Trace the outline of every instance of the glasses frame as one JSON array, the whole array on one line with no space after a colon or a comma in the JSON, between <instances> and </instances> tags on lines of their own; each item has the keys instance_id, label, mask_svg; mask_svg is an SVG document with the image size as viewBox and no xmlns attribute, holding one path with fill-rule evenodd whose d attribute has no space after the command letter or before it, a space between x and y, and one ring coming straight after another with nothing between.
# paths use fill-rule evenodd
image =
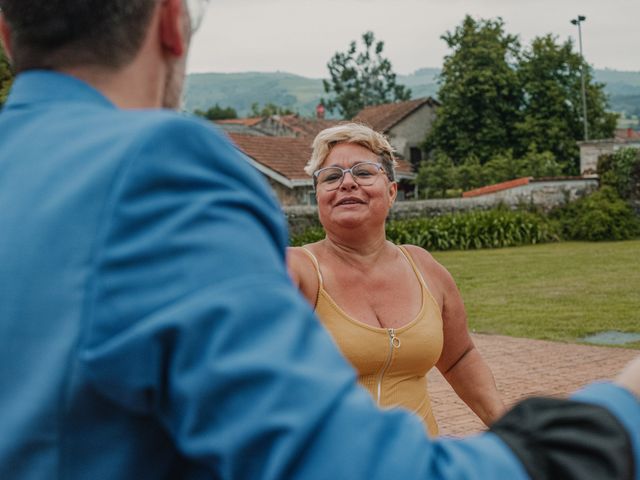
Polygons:
<instances>
[{"instance_id":1,"label":"glasses frame","mask_svg":"<svg viewBox=\"0 0 640 480\"><path fill-rule=\"evenodd\" d=\"M342 176L335 188L325 189L325 191L333 191L339 189L342 184L343 183L347 173L350 173L354 182L360 186L369 186L375 184L375 179L370 185L363 185L359 183L357 176L353 175L352 170L363 164L372 165L376 166L378 170L378 174L383 172L391 182L392 180L383 165L379 163L370 161L366 161L362 162L359 162L346 169L334 165L317 170L312 174L313 180L314 191L318 191L318 176L324 171L331 169L338 169L342 171Z\"/></svg>"}]
</instances>

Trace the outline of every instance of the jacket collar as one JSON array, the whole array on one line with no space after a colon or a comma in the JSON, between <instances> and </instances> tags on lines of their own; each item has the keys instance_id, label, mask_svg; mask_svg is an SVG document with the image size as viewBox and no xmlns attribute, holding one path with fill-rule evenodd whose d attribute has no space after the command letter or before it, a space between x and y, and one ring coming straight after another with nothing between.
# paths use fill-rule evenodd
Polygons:
<instances>
[{"instance_id":1,"label":"jacket collar","mask_svg":"<svg viewBox=\"0 0 640 480\"><path fill-rule=\"evenodd\" d=\"M30 70L20 74L16 77L5 105L6 109L38 103L53 102L62 102L67 103L71 102L90 103L112 108L118 108L101 93L87 83L73 76L50 70Z\"/></svg>"}]
</instances>

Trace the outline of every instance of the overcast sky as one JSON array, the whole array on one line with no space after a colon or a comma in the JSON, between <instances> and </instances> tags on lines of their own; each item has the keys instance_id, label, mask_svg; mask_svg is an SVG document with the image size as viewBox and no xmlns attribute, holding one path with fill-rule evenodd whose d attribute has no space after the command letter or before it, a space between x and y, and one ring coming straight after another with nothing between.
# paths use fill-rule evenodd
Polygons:
<instances>
[{"instance_id":1,"label":"overcast sky","mask_svg":"<svg viewBox=\"0 0 640 480\"><path fill-rule=\"evenodd\" d=\"M370 0L211 0L203 25L194 38L188 65L188 73L205 72L283 71L314 78L328 77L326 64L336 51L345 51L352 40L359 40L364 31L373 30L377 39L385 41L385 55L391 60L395 73L408 74L422 67L441 67L443 58L448 52L440 36L460 24L466 13L478 18L503 17L507 32L519 35L524 45L536 36L552 33L562 40L573 36L577 46L578 29L569 22L579 14L588 17L582 25L584 55L588 62L597 68L640 71L640 0Z\"/></svg>"}]
</instances>

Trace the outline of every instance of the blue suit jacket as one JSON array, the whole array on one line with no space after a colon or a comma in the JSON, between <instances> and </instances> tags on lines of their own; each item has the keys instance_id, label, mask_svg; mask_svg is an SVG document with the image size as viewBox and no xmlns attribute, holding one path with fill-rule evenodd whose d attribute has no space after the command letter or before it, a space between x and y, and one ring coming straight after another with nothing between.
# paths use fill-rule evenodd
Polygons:
<instances>
[{"instance_id":1,"label":"blue suit jacket","mask_svg":"<svg viewBox=\"0 0 640 480\"><path fill-rule=\"evenodd\" d=\"M400 411L378 412L367 394L355 385L355 376L288 279L284 263L286 232L282 216L263 179L246 163L240 153L206 123L167 112L120 110L84 82L58 73L35 71L19 75L0 119L0 478L4 480L49 479L150 479L173 478L303 479L526 478L523 467L499 437L490 433L465 441L429 441L419 420ZM640 420L637 407L629 400L620 413Z\"/></svg>"}]
</instances>

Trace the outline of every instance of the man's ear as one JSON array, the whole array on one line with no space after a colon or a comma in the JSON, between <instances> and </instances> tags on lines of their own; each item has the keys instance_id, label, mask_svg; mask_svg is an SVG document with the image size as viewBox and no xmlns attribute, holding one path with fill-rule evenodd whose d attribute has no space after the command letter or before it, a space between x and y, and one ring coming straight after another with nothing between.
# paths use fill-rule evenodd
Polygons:
<instances>
[{"instance_id":1,"label":"man's ear","mask_svg":"<svg viewBox=\"0 0 640 480\"><path fill-rule=\"evenodd\" d=\"M188 12L185 11L185 6L182 0L164 0L160 7L160 33L162 48L170 55L176 57L181 57L186 54L188 42Z\"/></svg>"},{"instance_id":2,"label":"man's ear","mask_svg":"<svg viewBox=\"0 0 640 480\"><path fill-rule=\"evenodd\" d=\"M10 27L3 14L0 11L0 41L6 55L11 62L12 59L11 33Z\"/></svg>"}]
</instances>

